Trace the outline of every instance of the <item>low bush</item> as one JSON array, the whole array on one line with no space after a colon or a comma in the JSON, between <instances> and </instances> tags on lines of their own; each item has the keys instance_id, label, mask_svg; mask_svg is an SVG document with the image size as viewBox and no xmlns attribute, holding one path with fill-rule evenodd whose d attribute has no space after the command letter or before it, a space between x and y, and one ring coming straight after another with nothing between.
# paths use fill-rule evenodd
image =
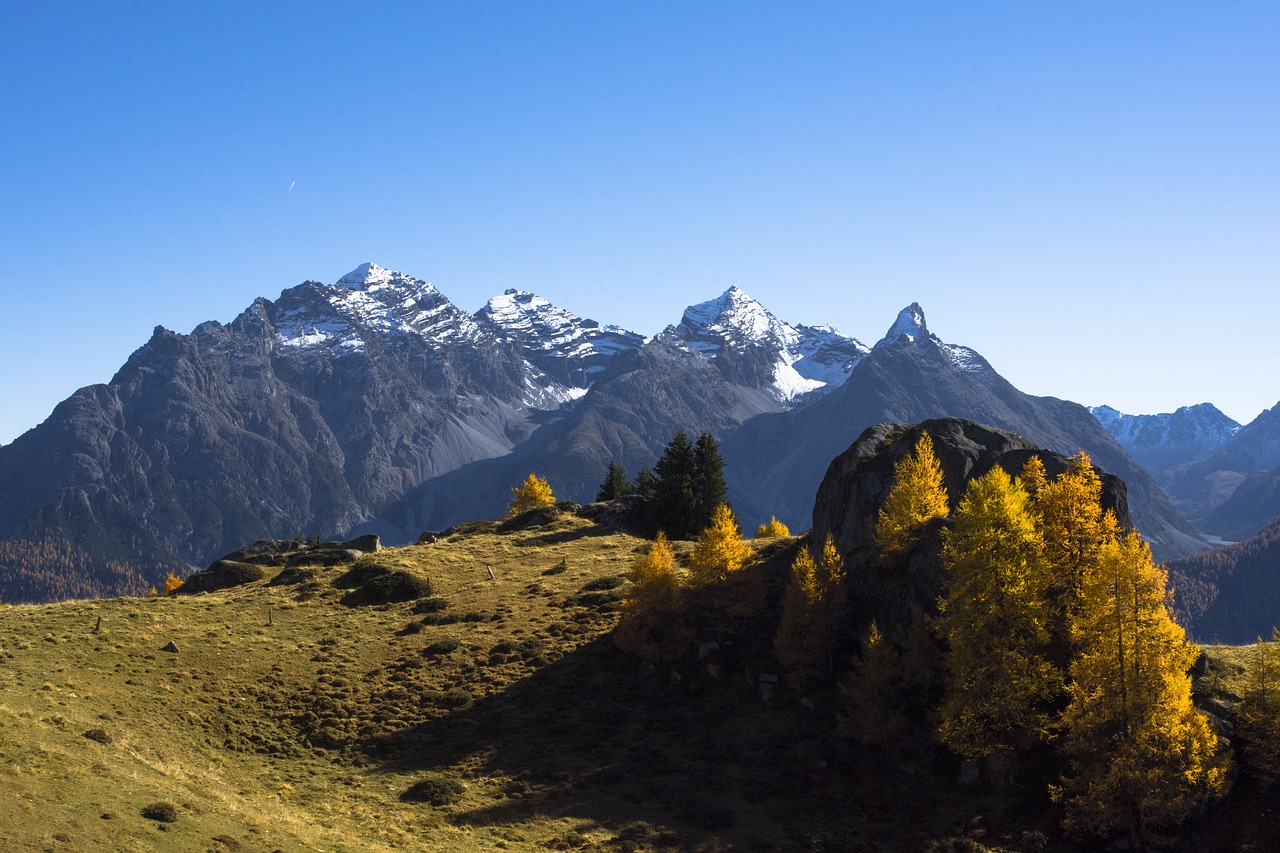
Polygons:
<instances>
[{"instance_id":1,"label":"low bush","mask_svg":"<svg viewBox=\"0 0 1280 853\"><path fill-rule=\"evenodd\" d=\"M177 807L172 803L165 801L158 801L145 806L141 811L142 816L148 819L166 823L174 823L177 819Z\"/></svg>"},{"instance_id":2,"label":"low bush","mask_svg":"<svg viewBox=\"0 0 1280 853\"><path fill-rule=\"evenodd\" d=\"M365 584L344 596L341 603L350 606L354 606L398 603L416 600L431 595L433 589L429 580L401 571L395 571L375 576Z\"/></svg>"},{"instance_id":3,"label":"low bush","mask_svg":"<svg viewBox=\"0 0 1280 853\"><path fill-rule=\"evenodd\" d=\"M455 638L445 638L432 643L424 648L422 654L427 657L436 657L451 654L458 649L461 645L460 641Z\"/></svg>"},{"instance_id":4,"label":"low bush","mask_svg":"<svg viewBox=\"0 0 1280 853\"><path fill-rule=\"evenodd\" d=\"M451 776L437 774L428 777L410 786L400 797L403 802L426 803L431 805L440 806L448 805L458 801L461 797L465 790L465 786L457 779Z\"/></svg>"}]
</instances>

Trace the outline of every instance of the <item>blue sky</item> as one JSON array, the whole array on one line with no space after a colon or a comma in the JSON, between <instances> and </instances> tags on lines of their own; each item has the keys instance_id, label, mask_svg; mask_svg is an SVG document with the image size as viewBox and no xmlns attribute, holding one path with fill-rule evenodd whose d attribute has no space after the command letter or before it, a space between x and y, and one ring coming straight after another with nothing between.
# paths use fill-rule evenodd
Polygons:
<instances>
[{"instance_id":1,"label":"blue sky","mask_svg":"<svg viewBox=\"0 0 1280 853\"><path fill-rule=\"evenodd\" d=\"M308 279L332 281L366 260L431 280L470 311L509 286L532 290L576 313L653 335L684 309L738 284L789 323L828 323L873 344L907 303L920 301L935 334L979 350L1021 390L1148 413L1209 400L1244 422L1280 398L1280 149L1280 3L426 3L380 4L6 2L0 5L0 250L5 326L0 342L0 443L35 425L79 386L107 380L157 324L186 333L204 319L230 320L251 302Z\"/></svg>"}]
</instances>

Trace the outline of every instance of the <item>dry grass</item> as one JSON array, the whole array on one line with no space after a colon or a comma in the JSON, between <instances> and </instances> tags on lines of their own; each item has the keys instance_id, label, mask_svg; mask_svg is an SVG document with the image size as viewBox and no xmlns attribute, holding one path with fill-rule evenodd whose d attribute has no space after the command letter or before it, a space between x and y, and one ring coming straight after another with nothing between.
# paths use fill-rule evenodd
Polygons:
<instances>
[{"instance_id":1,"label":"dry grass","mask_svg":"<svg viewBox=\"0 0 1280 853\"><path fill-rule=\"evenodd\" d=\"M0 850L386 851L538 851L919 850L969 827L976 812L985 815L988 844L1052 822L1048 814L1029 819L1023 801L958 794L945 767L872 767L832 734L832 706L805 709L791 697L764 706L744 676L768 652L769 616L741 634L762 638L755 648L722 648L722 678L686 668L679 683L620 654L608 636L623 578L644 542L564 515L549 525L516 531L497 523L476 524L440 542L368 555L355 568L406 572L433 584L430 599L380 606L345 606L348 589L333 585L351 566L314 567L308 581L272 586L267 579L220 592L172 598L130 599L0 608ZM772 539L754 543L771 608L776 606L796 540ZM1214 650L1218 680L1229 689L1238 650ZM160 802L174 805L173 823L146 818L142 810Z\"/></svg>"}]
</instances>

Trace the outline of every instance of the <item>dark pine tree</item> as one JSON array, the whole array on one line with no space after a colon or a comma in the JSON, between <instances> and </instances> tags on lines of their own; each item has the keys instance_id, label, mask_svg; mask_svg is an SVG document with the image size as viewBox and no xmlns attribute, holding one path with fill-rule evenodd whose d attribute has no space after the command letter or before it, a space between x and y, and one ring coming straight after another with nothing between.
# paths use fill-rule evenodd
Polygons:
<instances>
[{"instance_id":1,"label":"dark pine tree","mask_svg":"<svg viewBox=\"0 0 1280 853\"><path fill-rule=\"evenodd\" d=\"M687 434L681 429L672 439L655 465L656 482L655 499L652 505L651 522L655 529L665 531L671 539L691 539L700 529L697 525L696 511L694 447Z\"/></svg>"},{"instance_id":2,"label":"dark pine tree","mask_svg":"<svg viewBox=\"0 0 1280 853\"><path fill-rule=\"evenodd\" d=\"M704 432L699 436L694 449L694 530L699 531L709 526L716 508L727 502L727 489L723 474L724 463L719 453L717 440L710 434Z\"/></svg>"},{"instance_id":3,"label":"dark pine tree","mask_svg":"<svg viewBox=\"0 0 1280 853\"><path fill-rule=\"evenodd\" d=\"M647 465L639 470L634 482L630 485L629 491L648 503L654 501L656 497L657 481L652 471Z\"/></svg>"},{"instance_id":4,"label":"dark pine tree","mask_svg":"<svg viewBox=\"0 0 1280 853\"><path fill-rule=\"evenodd\" d=\"M625 467L614 460L610 460L606 474L599 488L596 497L596 501L608 501L613 500L629 492L631 487L627 477Z\"/></svg>"}]
</instances>

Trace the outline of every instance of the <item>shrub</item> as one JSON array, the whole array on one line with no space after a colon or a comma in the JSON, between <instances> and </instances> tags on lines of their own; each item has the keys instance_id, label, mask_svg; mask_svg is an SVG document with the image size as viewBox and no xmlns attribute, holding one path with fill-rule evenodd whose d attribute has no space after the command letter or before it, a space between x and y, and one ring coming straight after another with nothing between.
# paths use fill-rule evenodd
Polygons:
<instances>
[{"instance_id":1,"label":"shrub","mask_svg":"<svg viewBox=\"0 0 1280 853\"><path fill-rule=\"evenodd\" d=\"M266 576L266 571L259 565L228 560L218 560L205 569L192 575L177 590L183 593L211 592L261 580Z\"/></svg>"},{"instance_id":2,"label":"shrub","mask_svg":"<svg viewBox=\"0 0 1280 853\"><path fill-rule=\"evenodd\" d=\"M420 600L416 603L413 609L413 613L424 614L438 613L448 608L449 604L448 600L439 596L432 596Z\"/></svg>"},{"instance_id":3,"label":"shrub","mask_svg":"<svg viewBox=\"0 0 1280 853\"><path fill-rule=\"evenodd\" d=\"M626 579L620 576L606 576L591 581L581 588L580 592L601 591L606 591L616 589L624 584Z\"/></svg>"},{"instance_id":4,"label":"shrub","mask_svg":"<svg viewBox=\"0 0 1280 853\"><path fill-rule=\"evenodd\" d=\"M104 728L93 728L84 732L83 736L88 739L105 744L110 744L113 739L110 734L106 732Z\"/></svg>"},{"instance_id":5,"label":"shrub","mask_svg":"<svg viewBox=\"0 0 1280 853\"><path fill-rule=\"evenodd\" d=\"M451 776L436 774L424 779L410 786L399 798L404 802L419 802L437 806L448 805L458 801L465 790L465 786L458 780Z\"/></svg>"},{"instance_id":6,"label":"shrub","mask_svg":"<svg viewBox=\"0 0 1280 853\"><path fill-rule=\"evenodd\" d=\"M419 599L430 595L433 591L430 581L402 571L394 571L374 577L362 586L343 597L342 603L349 606L398 603Z\"/></svg>"},{"instance_id":7,"label":"shrub","mask_svg":"<svg viewBox=\"0 0 1280 853\"><path fill-rule=\"evenodd\" d=\"M755 534L755 538L765 538L790 536L790 531L786 524L782 522L772 515L770 520L763 524L759 525Z\"/></svg>"},{"instance_id":8,"label":"shrub","mask_svg":"<svg viewBox=\"0 0 1280 853\"><path fill-rule=\"evenodd\" d=\"M177 807L172 803L165 801L157 801L146 806L141 810L141 814L145 818L166 823L174 823L177 819Z\"/></svg>"},{"instance_id":9,"label":"shrub","mask_svg":"<svg viewBox=\"0 0 1280 853\"><path fill-rule=\"evenodd\" d=\"M422 654L427 657L436 657L450 654L457 650L461 645L460 641L455 638L444 638L433 643L424 648Z\"/></svg>"}]
</instances>

